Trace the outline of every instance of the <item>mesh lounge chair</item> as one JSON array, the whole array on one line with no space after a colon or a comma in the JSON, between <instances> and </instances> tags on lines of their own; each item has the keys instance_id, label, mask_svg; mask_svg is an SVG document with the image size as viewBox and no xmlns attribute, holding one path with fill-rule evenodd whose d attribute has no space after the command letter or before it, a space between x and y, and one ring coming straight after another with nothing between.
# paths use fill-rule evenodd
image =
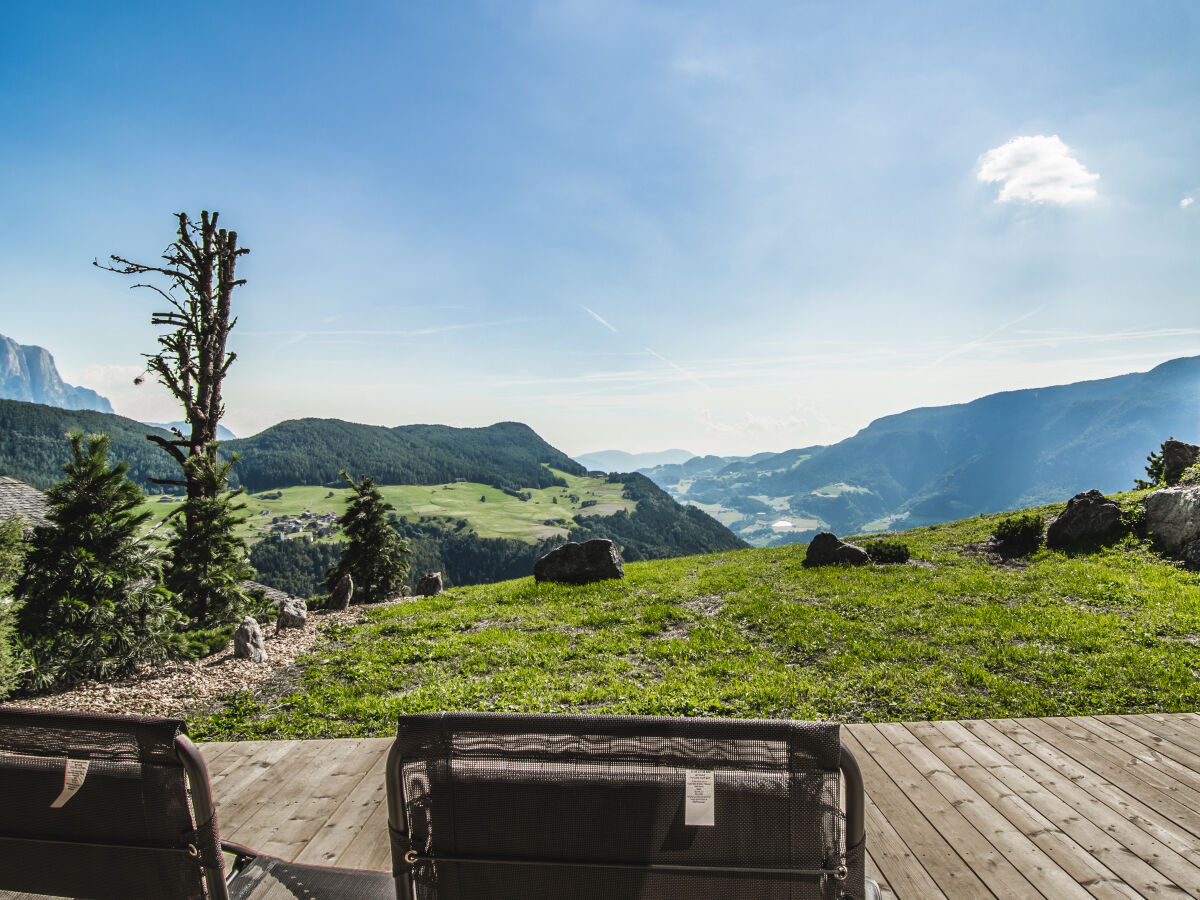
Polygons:
<instances>
[{"instance_id":1,"label":"mesh lounge chair","mask_svg":"<svg viewBox=\"0 0 1200 900\"><path fill-rule=\"evenodd\" d=\"M342 900L389 900L395 896L392 876L382 873L299 865L256 854L240 845L224 844L237 860L227 881L204 758L186 736L182 720L0 708L0 897L50 896L110 900L247 900L251 898L338 898Z\"/></svg>"},{"instance_id":2,"label":"mesh lounge chair","mask_svg":"<svg viewBox=\"0 0 1200 900\"><path fill-rule=\"evenodd\" d=\"M402 717L386 771L396 896L421 900L667 900L794 900L878 897L878 886L865 877L864 794L857 764L840 740L837 724L632 717L444 713ZM839 807L844 775L847 813Z\"/></svg>"}]
</instances>

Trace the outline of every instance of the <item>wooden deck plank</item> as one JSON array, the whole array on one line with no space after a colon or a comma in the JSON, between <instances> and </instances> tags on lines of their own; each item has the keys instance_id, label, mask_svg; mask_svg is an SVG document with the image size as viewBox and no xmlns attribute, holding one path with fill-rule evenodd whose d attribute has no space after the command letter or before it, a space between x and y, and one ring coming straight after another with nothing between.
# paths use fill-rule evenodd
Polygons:
<instances>
[{"instance_id":1,"label":"wooden deck plank","mask_svg":"<svg viewBox=\"0 0 1200 900\"><path fill-rule=\"evenodd\" d=\"M904 837L904 842L942 893L951 898L989 898L994 896L979 877L965 864L953 846L943 837L868 749L861 743L860 738L874 744L877 733L871 725L845 729L845 740L862 768L864 778L872 787L872 799L886 818ZM889 871L888 879L895 887L895 880Z\"/></svg>"},{"instance_id":2,"label":"wooden deck plank","mask_svg":"<svg viewBox=\"0 0 1200 900\"><path fill-rule=\"evenodd\" d=\"M286 767L288 774L282 778L272 778L274 795L269 803L261 803L246 822L247 845L270 854L278 835L285 835L281 844L290 845L286 838L290 823L299 819L301 829L311 828L309 816L303 810L315 804L319 805L324 794L322 785L333 776L340 766L340 756L354 752L360 744L359 738L346 741L303 741L303 751L298 751L287 759Z\"/></svg>"},{"instance_id":3,"label":"wooden deck plank","mask_svg":"<svg viewBox=\"0 0 1200 900\"><path fill-rule=\"evenodd\" d=\"M1108 723L1110 719L1128 722L1153 733L1180 749L1185 750L1200 757L1200 721L1191 724L1183 717L1162 721L1151 715L1133 716L1102 716L1096 717Z\"/></svg>"},{"instance_id":4,"label":"wooden deck plank","mask_svg":"<svg viewBox=\"0 0 1200 900\"><path fill-rule=\"evenodd\" d=\"M1187 770L1200 776L1200 752L1195 752L1170 737L1165 737L1157 731L1147 728L1132 718L1116 716L1097 716L1096 721L1139 742L1149 750L1182 766Z\"/></svg>"},{"instance_id":5,"label":"wooden deck plank","mask_svg":"<svg viewBox=\"0 0 1200 900\"><path fill-rule=\"evenodd\" d=\"M1032 776L1019 766L1020 759L1011 761L983 740L977 740L967 748L971 754L1020 796L1049 818L1104 865L1141 894L1157 896L1185 896L1174 877L1180 870L1191 871L1193 867L1169 849L1124 820L1111 809L1066 779L1059 777L1051 770L1040 771L1041 777ZM938 728L951 736L972 734L965 723L938 723ZM1158 867L1168 868L1170 875Z\"/></svg>"},{"instance_id":6,"label":"wooden deck plank","mask_svg":"<svg viewBox=\"0 0 1200 900\"><path fill-rule=\"evenodd\" d=\"M893 895L900 900L947 900L946 896L938 887L892 825L883 814L868 794L866 801L866 813L867 843L882 875L886 880Z\"/></svg>"},{"instance_id":7,"label":"wooden deck plank","mask_svg":"<svg viewBox=\"0 0 1200 900\"><path fill-rule=\"evenodd\" d=\"M286 821L280 823L269 839L256 848L266 854L295 860L318 835L334 812L361 781L374 762L381 754L386 755L388 741L373 740L369 743L361 739L352 743L340 746L331 754L327 765L314 767L310 784L312 789L292 808Z\"/></svg>"},{"instance_id":8,"label":"wooden deck plank","mask_svg":"<svg viewBox=\"0 0 1200 900\"><path fill-rule=\"evenodd\" d=\"M1119 751L1108 742L1077 726L1072 726L1067 720L1019 719L1018 722L1052 743L1056 742L1074 758L1094 771L1102 771L1105 777L1174 818L1179 814L1189 821L1189 827L1200 827L1200 796L1180 785L1169 776L1134 756Z\"/></svg>"},{"instance_id":9,"label":"wooden deck plank","mask_svg":"<svg viewBox=\"0 0 1200 900\"><path fill-rule=\"evenodd\" d=\"M996 738L986 734L986 729L992 729L1010 739L1037 759L1114 809L1125 818L1196 864L1200 864L1200 842L1186 829L1142 801L1075 760L1069 755L1052 746L1013 720L990 720L979 723L967 723L967 727L999 747L1005 746ZM1026 768L1037 777L1049 781L1049 777L1035 769ZM1014 752L1005 748L1020 765L1027 766Z\"/></svg>"},{"instance_id":10,"label":"wooden deck plank","mask_svg":"<svg viewBox=\"0 0 1200 900\"><path fill-rule=\"evenodd\" d=\"M1046 897L1106 896L1108 892L1105 886L1117 881L1116 876L1093 858L1051 821L1011 790L993 773L979 764L962 746L962 741L949 737L931 723L909 723L906 728L920 741L918 745L936 761L928 763L931 769L941 762L943 768L931 778L964 813L978 818L977 825Z\"/></svg>"},{"instance_id":11,"label":"wooden deck plank","mask_svg":"<svg viewBox=\"0 0 1200 900\"><path fill-rule=\"evenodd\" d=\"M1179 789L1190 794L1189 806L1193 803L1200 809L1200 772L1181 764L1138 739L1095 718L1087 717L1079 717L1060 720L1060 727L1075 726L1083 729L1111 747L1111 752L1128 755L1161 773Z\"/></svg>"},{"instance_id":12,"label":"wooden deck plank","mask_svg":"<svg viewBox=\"0 0 1200 900\"><path fill-rule=\"evenodd\" d=\"M375 756L358 782L346 793L344 798L328 817L319 832L293 858L298 862L319 865L337 865L372 813L381 806L386 806L385 770L391 739L370 739L368 746L373 745Z\"/></svg>"},{"instance_id":13,"label":"wooden deck plank","mask_svg":"<svg viewBox=\"0 0 1200 900\"><path fill-rule=\"evenodd\" d=\"M902 724L881 724L855 733L861 743L914 803L980 879L997 897L1038 896L1032 885L1000 850L976 826L977 818L964 814L963 802L970 802L963 791L959 797L948 796L937 786L938 775L947 771L935 757L931 760L911 745L918 743ZM933 764L922 767L918 762Z\"/></svg>"},{"instance_id":14,"label":"wooden deck plank","mask_svg":"<svg viewBox=\"0 0 1200 900\"><path fill-rule=\"evenodd\" d=\"M886 898L1057 897L1200 896L1200 714L1150 714L1144 715L845 726L842 734L861 766L867 790L867 873L881 883ZM302 862L387 871L390 865L384 773L390 738L321 741L227 742L201 745L209 766L223 837Z\"/></svg>"}]
</instances>

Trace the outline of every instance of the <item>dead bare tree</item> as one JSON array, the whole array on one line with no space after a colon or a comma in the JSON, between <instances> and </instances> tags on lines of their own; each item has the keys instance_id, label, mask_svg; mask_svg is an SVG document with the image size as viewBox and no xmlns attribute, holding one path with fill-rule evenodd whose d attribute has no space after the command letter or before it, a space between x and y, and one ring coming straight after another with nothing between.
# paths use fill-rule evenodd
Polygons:
<instances>
[{"instance_id":1,"label":"dead bare tree","mask_svg":"<svg viewBox=\"0 0 1200 900\"><path fill-rule=\"evenodd\" d=\"M170 305L168 311L152 313L151 324L175 329L159 335L160 351L146 354L147 371L134 382L140 383L151 373L182 403L190 434L174 429L174 439L148 434L147 439L159 445L179 463L183 476L181 480L154 480L158 483L186 487L189 499L209 496L213 479L198 476L197 461L189 465L188 460L203 456L208 465L216 464L217 426L223 414L222 382L237 354L226 350L227 337L237 320L231 316L232 292L246 281L235 277L236 258L250 251L237 245L237 233L217 226L219 213L202 211L199 224L189 219L187 213L177 213L178 225L177 239L163 252L161 265L146 265L112 254L108 265L93 261L97 267L124 275L162 275L168 282L166 289L146 282L133 285L155 291Z\"/></svg>"}]
</instances>

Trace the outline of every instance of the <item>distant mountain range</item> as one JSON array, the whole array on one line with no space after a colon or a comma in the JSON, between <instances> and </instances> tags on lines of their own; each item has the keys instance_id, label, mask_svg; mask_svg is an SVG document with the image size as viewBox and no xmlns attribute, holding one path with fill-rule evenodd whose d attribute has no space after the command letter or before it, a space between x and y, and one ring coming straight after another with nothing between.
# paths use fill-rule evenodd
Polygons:
<instances>
[{"instance_id":1,"label":"distant mountain range","mask_svg":"<svg viewBox=\"0 0 1200 900\"><path fill-rule=\"evenodd\" d=\"M685 462L695 457L693 453L678 448L664 451L647 453L633 453L617 450L598 451L574 457L575 461L592 471L617 472L628 472L646 468Z\"/></svg>"},{"instance_id":2,"label":"distant mountain range","mask_svg":"<svg viewBox=\"0 0 1200 900\"><path fill-rule=\"evenodd\" d=\"M43 347L22 345L0 334L0 399L10 399L36 403L72 410L94 410L111 414L113 410L107 399L90 389L68 385L62 381L51 354Z\"/></svg>"},{"instance_id":3,"label":"distant mountain range","mask_svg":"<svg viewBox=\"0 0 1200 900\"><path fill-rule=\"evenodd\" d=\"M1052 387L998 393L965 404L917 409L879 419L840 443L743 458L706 457L640 470L677 499L703 508L748 542L759 546L807 540L820 529L849 534L900 529L1067 499L1079 491L1095 488L1107 493L1130 489L1136 477L1144 475L1145 456L1169 437L1200 443L1200 357L1175 359L1146 372Z\"/></svg>"}]
</instances>

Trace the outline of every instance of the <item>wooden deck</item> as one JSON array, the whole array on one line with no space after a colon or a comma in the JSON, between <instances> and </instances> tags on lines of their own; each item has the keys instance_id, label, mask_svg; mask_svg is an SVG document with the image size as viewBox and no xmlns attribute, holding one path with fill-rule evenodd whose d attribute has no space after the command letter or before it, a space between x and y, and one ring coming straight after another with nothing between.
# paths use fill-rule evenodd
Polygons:
<instances>
[{"instance_id":1,"label":"wooden deck","mask_svg":"<svg viewBox=\"0 0 1200 900\"><path fill-rule=\"evenodd\" d=\"M885 897L928 898L1200 897L1200 714L1185 714L852 725L843 732L862 768L866 785L869 873L885 887ZM210 768L222 836L264 852L303 862L385 870L390 867L383 771L390 739L349 739L294 742L209 743L203 747Z\"/></svg>"}]
</instances>

